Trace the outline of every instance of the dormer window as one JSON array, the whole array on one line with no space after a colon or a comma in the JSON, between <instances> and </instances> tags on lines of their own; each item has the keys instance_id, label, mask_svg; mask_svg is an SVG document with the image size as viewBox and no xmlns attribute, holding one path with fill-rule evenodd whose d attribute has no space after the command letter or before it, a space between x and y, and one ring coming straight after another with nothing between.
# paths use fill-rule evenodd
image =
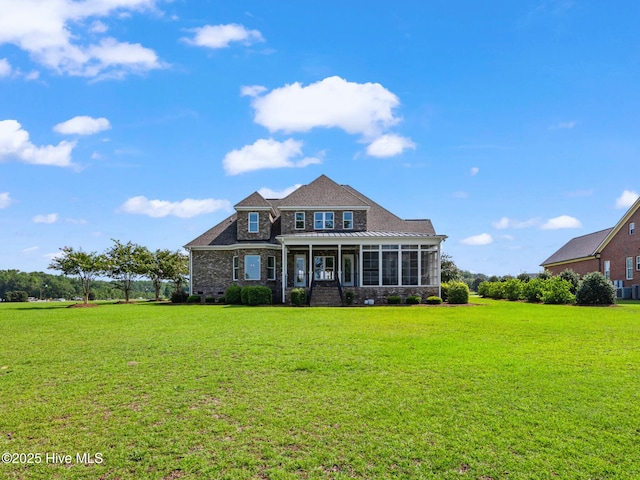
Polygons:
<instances>
[{"instance_id":1,"label":"dormer window","mask_svg":"<svg viewBox=\"0 0 640 480\"><path fill-rule=\"evenodd\" d=\"M353 212L343 212L343 229L353 229Z\"/></svg>"},{"instance_id":2,"label":"dormer window","mask_svg":"<svg viewBox=\"0 0 640 480\"><path fill-rule=\"evenodd\" d=\"M316 230L327 229L334 229L334 212L314 212L314 227Z\"/></svg>"},{"instance_id":3,"label":"dormer window","mask_svg":"<svg viewBox=\"0 0 640 480\"><path fill-rule=\"evenodd\" d=\"M304 230L305 228L305 212L296 212L295 215L295 229L298 230Z\"/></svg>"},{"instance_id":4,"label":"dormer window","mask_svg":"<svg viewBox=\"0 0 640 480\"><path fill-rule=\"evenodd\" d=\"M250 212L248 215L248 232L251 233L258 233L259 231L259 216L257 212Z\"/></svg>"}]
</instances>

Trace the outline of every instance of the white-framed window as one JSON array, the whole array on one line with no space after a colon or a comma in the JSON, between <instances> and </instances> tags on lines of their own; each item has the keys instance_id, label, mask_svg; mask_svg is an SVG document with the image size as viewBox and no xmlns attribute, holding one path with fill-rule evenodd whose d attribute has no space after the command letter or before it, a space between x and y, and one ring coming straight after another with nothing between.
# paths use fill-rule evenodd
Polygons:
<instances>
[{"instance_id":1,"label":"white-framed window","mask_svg":"<svg viewBox=\"0 0 640 480\"><path fill-rule=\"evenodd\" d=\"M334 212L314 212L314 229L334 229Z\"/></svg>"},{"instance_id":2,"label":"white-framed window","mask_svg":"<svg viewBox=\"0 0 640 480\"><path fill-rule=\"evenodd\" d=\"M251 233L258 233L259 231L259 214L256 212L250 212L248 218L248 232Z\"/></svg>"},{"instance_id":3,"label":"white-framed window","mask_svg":"<svg viewBox=\"0 0 640 480\"><path fill-rule=\"evenodd\" d=\"M640 256L636 256L636 271L640 271Z\"/></svg>"},{"instance_id":4,"label":"white-framed window","mask_svg":"<svg viewBox=\"0 0 640 480\"><path fill-rule=\"evenodd\" d=\"M314 280L335 280L335 258L332 256L314 256Z\"/></svg>"},{"instance_id":5,"label":"white-framed window","mask_svg":"<svg viewBox=\"0 0 640 480\"><path fill-rule=\"evenodd\" d=\"M343 228L346 229L353 229L353 212L343 212Z\"/></svg>"},{"instance_id":6,"label":"white-framed window","mask_svg":"<svg viewBox=\"0 0 640 480\"><path fill-rule=\"evenodd\" d=\"M607 280L610 280L610 262L609 260L605 260L604 263L604 275Z\"/></svg>"},{"instance_id":7,"label":"white-framed window","mask_svg":"<svg viewBox=\"0 0 640 480\"><path fill-rule=\"evenodd\" d=\"M304 230L305 228L305 212L295 212L295 229L298 230Z\"/></svg>"},{"instance_id":8,"label":"white-framed window","mask_svg":"<svg viewBox=\"0 0 640 480\"><path fill-rule=\"evenodd\" d=\"M626 257L626 279L628 280L632 280L633 278L633 257Z\"/></svg>"},{"instance_id":9,"label":"white-framed window","mask_svg":"<svg viewBox=\"0 0 640 480\"><path fill-rule=\"evenodd\" d=\"M245 267L244 272L245 280L260 280L260 255L245 255L244 259Z\"/></svg>"},{"instance_id":10,"label":"white-framed window","mask_svg":"<svg viewBox=\"0 0 640 480\"><path fill-rule=\"evenodd\" d=\"M392 245L362 245L362 286L390 286L433 285L437 282L438 253L436 249L428 245Z\"/></svg>"},{"instance_id":11,"label":"white-framed window","mask_svg":"<svg viewBox=\"0 0 640 480\"><path fill-rule=\"evenodd\" d=\"M629 234L632 235L634 234L635 230L635 222L631 222L630 224L629 222Z\"/></svg>"},{"instance_id":12,"label":"white-framed window","mask_svg":"<svg viewBox=\"0 0 640 480\"><path fill-rule=\"evenodd\" d=\"M274 256L268 256L267 259L267 279L270 280L275 280L276 278L276 257Z\"/></svg>"},{"instance_id":13,"label":"white-framed window","mask_svg":"<svg viewBox=\"0 0 640 480\"><path fill-rule=\"evenodd\" d=\"M233 256L233 281L238 281L239 277L239 261L238 256Z\"/></svg>"}]
</instances>

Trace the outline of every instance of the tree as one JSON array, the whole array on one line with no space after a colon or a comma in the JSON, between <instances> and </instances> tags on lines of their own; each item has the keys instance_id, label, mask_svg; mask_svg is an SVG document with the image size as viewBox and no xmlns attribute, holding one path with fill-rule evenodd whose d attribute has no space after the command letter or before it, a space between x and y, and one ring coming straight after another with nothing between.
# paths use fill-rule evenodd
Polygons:
<instances>
[{"instance_id":1,"label":"tree","mask_svg":"<svg viewBox=\"0 0 640 480\"><path fill-rule=\"evenodd\" d=\"M160 300L160 292L163 280L172 280L176 285L176 290L181 289L184 277L188 272L188 265L186 256L177 251L173 252L167 249L162 250L158 249L152 255L152 260L148 267L147 274L152 281L154 286L156 302Z\"/></svg>"},{"instance_id":2,"label":"tree","mask_svg":"<svg viewBox=\"0 0 640 480\"><path fill-rule=\"evenodd\" d=\"M458 268L450 255L442 253L441 258L441 281L442 283L454 281L459 281L461 278L461 274L459 268Z\"/></svg>"},{"instance_id":3,"label":"tree","mask_svg":"<svg viewBox=\"0 0 640 480\"><path fill-rule=\"evenodd\" d=\"M130 241L124 244L117 240L113 239L114 245L105 252L106 265L105 272L109 277L115 280L115 285L123 291L126 303L130 301L130 294L133 281L147 274L150 265L153 261L153 256L146 247L135 244Z\"/></svg>"},{"instance_id":4,"label":"tree","mask_svg":"<svg viewBox=\"0 0 640 480\"><path fill-rule=\"evenodd\" d=\"M59 257L54 258L48 268L60 271L65 275L69 275L77 277L81 283L85 305L89 300L89 294L92 282L102 272L105 267L105 260L104 256L93 252L88 253L81 250L75 250L71 247L64 247L60 249L62 253Z\"/></svg>"}]
</instances>

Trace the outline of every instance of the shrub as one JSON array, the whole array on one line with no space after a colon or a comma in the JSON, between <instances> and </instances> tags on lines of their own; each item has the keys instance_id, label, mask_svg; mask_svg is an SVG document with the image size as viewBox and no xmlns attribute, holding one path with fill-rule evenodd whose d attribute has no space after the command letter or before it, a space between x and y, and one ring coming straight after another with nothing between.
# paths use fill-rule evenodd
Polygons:
<instances>
[{"instance_id":1,"label":"shrub","mask_svg":"<svg viewBox=\"0 0 640 480\"><path fill-rule=\"evenodd\" d=\"M488 297L490 292L491 282L487 281L483 281L478 285L477 292L479 296L484 297Z\"/></svg>"},{"instance_id":2,"label":"shrub","mask_svg":"<svg viewBox=\"0 0 640 480\"><path fill-rule=\"evenodd\" d=\"M615 303L615 289L610 281L605 278L600 272L593 272L585 275L579 284L576 295L577 303L581 305L610 305Z\"/></svg>"},{"instance_id":3,"label":"shrub","mask_svg":"<svg viewBox=\"0 0 640 480\"><path fill-rule=\"evenodd\" d=\"M544 304L565 304L574 303L576 298L571 292L571 283L558 277L553 277L545 282L543 291L542 300Z\"/></svg>"},{"instance_id":4,"label":"shrub","mask_svg":"<svg viewBox=\"0 0 640 480\"><path fill-rule=\"evenodd\" d=\"M216 298L211 296L205 298L205 303L210 304L215 304L216 302Z\"/></svg>"},{"instance_id":5,"label":"shrub","mask_svg":"<svg viewBox=\"0 0 640 480\"><path fill-rule=\"evenodd\" d=\"M545 280L539 278L535 278L524 284L522 290L522 294L525 300L532 303L541 302L544 290Z\"/></svg>"},{"instance_id":6,"label":"shrub","mask_svg":"<svg viewBox=\"0 0 640 480\"><path fill-rule=\"evenodd\" d=\"M576 272L569 268L568 268L560 272L559 277L571 283L572 287L571 288L571 293L576 294L580 278Z\"/></svg>"},{"instance_id":7,"label":"shrub","mask_svg":"<svg viewBox=\"0 0 640 480\"><path fill-rule=\"evenodd\" d=\"M516 279L510 279L504 282L503 288L504 296L507 300L512 301L516 301L520 299L522 294L523 284L522 280Z\"/></svg>"},{"instance_id":8,"label":"shrub","mask_svg":"<svg viewBox=\"0 0 640 480\"><path fill-rule=\"evenodd\" d=\"M442 282L441 285L440 293L443 300L443 301L447 301L448 299L449 290L451 283L452 282Z\"/></svg>"},{"instance_id":9,"label":"shrub","mask_svg":"<svg viewBox=\"0 0 640 480\"><path fill-rule=\"evenodd\" d=\"M416 295L410 295L406 297L405 303L408 304L420 304L422 299L420 296Z\"/></svg>"},{"instance_id":10,"label":"shrub","mask_svg":"<svg viewBox=\"0 0 640 480\"><path fill-rule=\"evenodd\" d=\"M393 295L388 297L387 298L387 303L390 304L401 304L401 297L397 295Z\"/></svg>"},{"instance_id":11,"label":"shrub","mask_svg":"<svg viewBox=\"0 0 640 480\"><path fill-rule=\"evenodd\" d=\"M438 296L429 296L426 300L426 304L435 305L437 305L442 304L443 300Z\"/></svg>"},{"instance_id":12,"label":"shrub","mask_svg":"<svg viewBox=\"0 0 640 480\"><path fill-rule=\"evenodd\" d=\"M186 292L178 291L177 291L172 293L171 298L171 303L184 303L186 302L188 298L188 294Z\"/></svg>"},{"instance_id":13,"label":"shrub","mask_svg":"<svg viewBox=\"0 0 640 480\"><path fill-rule=\"evenodd\" d=\"M553 276L553 274L548 270L544 270L544 271L538 274L537 278L541 279L542 280L547 280L552 278Z\"/></svg>"},{"instance_id":14,"label":"shrub","mask_svg":"<svg viewBox=\"0 0 640 480\"><path fill-rule=\"evenodd\" d=\"M525 283L529 282L531 279L530 275L529 275L526 273L520 273L516 278L522 282Z\"/></svg>"},{"instance_id":15,"label":"shrub","mask_svg":"<svg viewBox=\"0 0 640 480\"><path fill-rule=\"evenodd\" d=\"M202 300L200 295L189 295L186 301L188 303L201 303L201 299Z\"/></svg>"},{"instance_id":16,"label":"shrub","mask_svg":"<svg viewBox=\"0 0 640 480\"><path fill-rule=\"evenodd\" d=\"M27 302L28 300L28 293L24 291L7 291L5 294L5 301L10 302Z\"/></svg>"},{"instance_id":17,"label":"shrub","mask_svg":"<svg viewBox=\"0 0 640 480\"><path fill-rule=\"evenodd\" d=\"M307 294L306 289L302 288L294 288L291 292L291 303L296 306L301 306L306 304L307 298Z\"/></svg>"},{"instance_id":18,"label":"shrub","mask_svg":"<svg viewBox=\"0 0 640 480\"><path fill-rule=\"evenodd\" d=\"M263 286L246 286L241 289L241 297L244 304L253 306L258 305L264 305L271 304L273 295L272 291L269 287Z\"/></svg>"},{"instance_id":19,"label":"shrub","mask_svg":"<svg viewBox=\"0 0 640 480\"><path fill-rule=\"evenodd\" d=\"M466 283L460 282L451 282L448 293L448 304L464 304L468 303L469 293L469 289Z\"/></svg>"},{"instance_id":20,"label":"shrub","mask_svg":"<svg viewBox=\"0 0 640 480\"><path fill-rule=\"evenodd\" d=\"M504 283L499 281L495 282L491 282L489 288L488 295L486 295L490 298L498 300L499 299L503 299L504 297Z\"/></svg>"},{"instance_id":21,"label":"shrub","mask_svg":"<svg viewBox=\"0 0 640 480\"><path fill-rule=\"evenodd\" d=\"M241 287L235 284L228 287L225 292L225 300L227 304L241 304Z\"/></svg>"},{"instance_id":22,"label":"shrub","mask_svg":"<svg viewBox=\"0 0 640 480\"><path fill-rule=\"evenodd\" d=\"M352 291L346 291L345 294L345 303L348 305L352 305L354 301L354 292Z\"/></svg>"}]
</instances>

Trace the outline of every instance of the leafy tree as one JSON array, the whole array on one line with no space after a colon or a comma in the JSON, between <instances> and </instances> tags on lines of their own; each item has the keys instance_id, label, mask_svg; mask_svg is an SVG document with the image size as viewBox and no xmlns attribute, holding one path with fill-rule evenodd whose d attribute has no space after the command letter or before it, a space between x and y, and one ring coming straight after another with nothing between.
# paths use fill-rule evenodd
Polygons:
<instances>
[{"instance_id":1,"label":"leafy tree","mask_svg":"<svg viewBox=\"0 0 640 480\"><path fill-rule=\"evenodd\" d=\"M592 272L583 276L578 287L576 296L578 305L610 305L615 303L615 289L612 283L599 272Z\"/></svg>"},{"instance_id":2,"label":"leafy tree","mask_svg":"<svg viewBox=\"0 0 640 480\"><path fill-rule=\"evenodd\" d=\"M177 251L173 252L167 249L163 250L159 249L152 253L152 260L148 265L148 269L146 274L153 281L156 302L160 300L160 291L163 285L162 280L172 280L176 286L176 291L181 290L186 276L188 273L188 258L183 254Z\"/></svg>"},{"instance_id":3,"label":"leafy tree","mask_svg":"<svg viewBox=\"0 0 640 480\"><path fill-rule=\"evenodd\" d=\"M133 281L147 274L150 265L153 261L153 256L146 247L135 244L130 241L124 244L117 240L113 239L114 245L105 252L106 265L105 272L110 278L114 279L116 287L123 291L126 303L130 301L130 296Z\"/></svg>"},{"instance_id":4,"label":"leafy tree","mask_svg":"<svg viewBox=\"0 0 640 480\"><path fill-rule=\"evenodd\" d=\"M458 268L450 255L442 253L441 258L441 282L443 283L455 281L459 281L461 278L461 273L459 268Z\"/></svg>"},{"instance_id":5,"label":"leafy tree","mask_svg":"<svg viewBox=\"0 0 640 480\"><path fill-rule=\"evenodd\" d=\"M85 305L89 300L89 294L92 283L95 279L105 268L105 260L104 256L93 252L88 253L81 250L75 250L71 247L64 247L60 249L62 253L59 257L54 258L49 266L50 269L59 270L64 274L77 277L81 284Z\"/></svg>"}]
</instances>

